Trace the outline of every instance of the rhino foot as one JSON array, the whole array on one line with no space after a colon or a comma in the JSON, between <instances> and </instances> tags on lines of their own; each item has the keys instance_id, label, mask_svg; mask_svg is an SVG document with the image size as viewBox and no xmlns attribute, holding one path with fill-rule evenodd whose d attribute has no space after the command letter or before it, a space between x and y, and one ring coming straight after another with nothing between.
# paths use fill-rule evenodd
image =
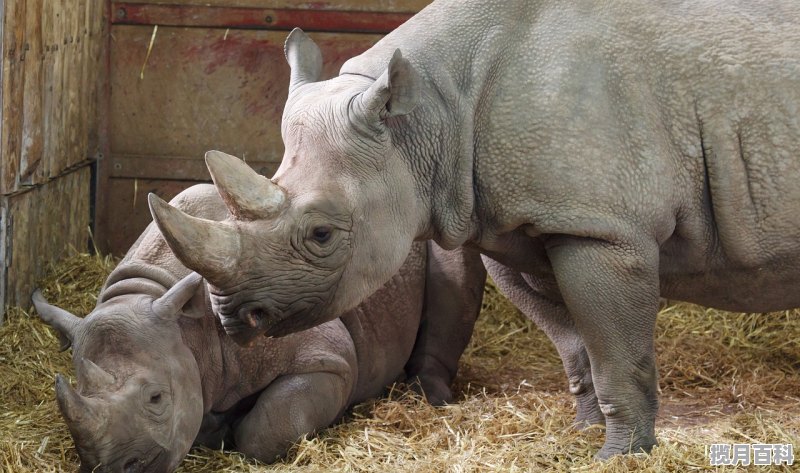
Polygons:
<instances>
[{"instance_id":1,"label":"rhino foot","mask_svg":"<svg viewBox=\"0 0 800 473\"><path fill-rule=\"evenodd\" d=\"M597 397L593 387L581 393L575 395L576 401L576 410L577 412L573 427L579 430L584 430L595 425L605 425L606 420L599 405Z\"/></svg>"},{"instance_id":2,"label":"rhino foot","mask_svg":"<svg viewBox=\"0 0 800 473\"><path fill-rule=\"evenodd\" d=\"M449 385L441 376L420 374L409 381L411 390L422 396L433 406L442 406L452 401L453 395Z\"/></svg>"},{"instance_id":3,"label":"rhino foot","mask_svg":"<svg viewBox=\"0 0 800 473\"><path fill-rule=\"evenodd\" d=\"M598 460L607 460L614 456L625 454L650 453L653 447L657 446L657 441L654 434L650 433L646 435L638 436L633 435L628 444L612 444L607 441L601 449L594 457Z\"/></svg>"}]
</instances>

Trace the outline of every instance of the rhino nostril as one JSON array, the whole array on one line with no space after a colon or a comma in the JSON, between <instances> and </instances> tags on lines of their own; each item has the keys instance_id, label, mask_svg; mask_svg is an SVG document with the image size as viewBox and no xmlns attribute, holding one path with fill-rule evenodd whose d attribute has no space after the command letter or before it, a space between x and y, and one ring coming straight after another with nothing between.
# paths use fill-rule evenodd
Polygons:
<instances>
[{"instance_id":1,"label":"rhino nostril","mask_svg":"<svg viewBox=\"0 0 800 473\"><path fill-rule=\"evenodd\" d=\"M138 458L132 458L125 463L123 469L123 473L137 473L141 471L141 465Z\"/></svg>"},{"instance_id":2,"label":"rhino nostril","mask_svg":"<svg viewBox=\"0 0 800 473\"><path fill-rule=\"evenodd\" d=\"M255 328L259 326L264 315L263 311L259 309L254 309L245 314L244 318L246 324L250 326L251 328Z\"/></svg>"}]
</instances>

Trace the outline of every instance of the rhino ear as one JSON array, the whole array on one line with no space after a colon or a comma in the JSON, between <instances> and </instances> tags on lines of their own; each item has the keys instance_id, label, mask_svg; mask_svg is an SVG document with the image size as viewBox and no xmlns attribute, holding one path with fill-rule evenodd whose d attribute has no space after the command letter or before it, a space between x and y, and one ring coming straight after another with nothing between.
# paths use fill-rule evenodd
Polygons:
<instances>
[{"instance_id":1,"label":"rhino ear","mask_svg":"<svg viewBox=\"0 0 800 473\"><path fill-rule=\"evenodd\" d=\"M44 298L40 290L37 289L32 296L32 301L40 318L46 323L58 331L60 343L60 350L64 351L72 345L77 330L83 322L83 320L67 311L49 304Z\"/></svg>"},{"instance_id":2,"label":"rhino ear","mask_svg":"<svg viewBox=\"0 0 800 473\"><path fill-rule=\"evenodd\" d=\"M300 86L304 84L318 81L321 77L323 61L320 49L300 28L295 28L288 36L285 42L284 49L285 56L291 69L289 93L290 95Z\"/></svg>"},{"instance_id":3,"label":"rhino ear","mask_svg":"<svg viewBox=\"0 0 800 473\"><path fill-rule=\"evenodd\" d=\"M202 318L205 312L205 300L203 296L202 286L203 280L202 276L197 273L193 272L177 283L161 297L153 301L152 308L154 313L163 319L172 320L176 320L182 315L194 318Z\"/></svg>"},{"instance_id":4,"label":"rhino ear","mask_svg":"<svg viewBox=\"0 0 800 473\"><path fill-rule=\"evenodd\" d=\"M418 74L409 61L403 57L400 50L396 49L390 61L387 69L361 96L358 102L364 114L368 117L373 117L377 115L380 119L408 114L418 105L421 80Z\"/></svg>"}]
</instances>

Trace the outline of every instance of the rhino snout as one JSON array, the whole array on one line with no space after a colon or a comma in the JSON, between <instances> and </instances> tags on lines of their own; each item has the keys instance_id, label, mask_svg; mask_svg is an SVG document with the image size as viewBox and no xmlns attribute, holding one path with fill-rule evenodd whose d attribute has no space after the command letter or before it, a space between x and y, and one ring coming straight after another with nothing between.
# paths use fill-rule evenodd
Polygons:
<instances>
[{"instance_id":1,"label":"rhino snout","mask_svg":"<svg viewBox=\"0 0 800 473\"><path fill-rule=\"evenodd\" d=\"M256 307L243 307L233 316L228 317L224 316L220 316L221 323L226 333L238 344L242 346L250 346L260 336L266 333L271 326L274 325L275 317L270 317L267 312L260 308Z\"/></svg>"}]
</instances>

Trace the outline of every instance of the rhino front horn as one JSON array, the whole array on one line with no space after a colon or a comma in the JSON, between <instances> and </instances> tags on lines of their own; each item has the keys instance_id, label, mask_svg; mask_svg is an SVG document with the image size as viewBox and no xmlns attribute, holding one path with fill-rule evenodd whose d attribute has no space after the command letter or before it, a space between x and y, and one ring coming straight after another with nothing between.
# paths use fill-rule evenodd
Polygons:
<instances>
[{"instance_id":1,"label":"rhino front horn","mask_svg":"<svg viewBox=\"0 0 800 473\"><path fill-rule=\"evenodd\" d=\"M102 411L97 404L95 400L85 398L78 394L63 375L57 373L55 381L55 386L56 396L59 408L69 428L76 440L88 438L98 435L105 423Z\"/></svg>"},{"instance_id":2,"label":"rhino front horn","mask_svg":"<svg viewBox=\"0 0 800 473\"><path fill-rule=\"evenodd\" d=\"M205 160L213 181L219 193L232 215L238 219L248 220L265 219L274 216L281 208L285 200L285 194L283 190L267 178L259 174L239 158L219 151L208 151L205 156Z\"/></svg>"},{"instance_id":3,"label":"rhino front horn","mask_svg":"<svg viewBox=\"0 0 800 473\"><path fill-rule=\"evenodd\" d=\"M148 198L151 213L155 223L169 246L175 255L184 265L200 274L210 281L214 281L216 277L229 273L236 266L241 252L239 234L231 227L222 223L190 216L151 193Z\"/></svg>"}]
</instances>

